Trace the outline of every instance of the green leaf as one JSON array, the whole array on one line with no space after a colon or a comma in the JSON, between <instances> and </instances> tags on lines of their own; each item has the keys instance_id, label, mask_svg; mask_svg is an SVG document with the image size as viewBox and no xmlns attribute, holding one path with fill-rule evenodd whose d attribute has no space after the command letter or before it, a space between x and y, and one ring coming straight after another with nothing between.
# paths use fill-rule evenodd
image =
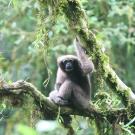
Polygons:
<instances>
[{"instance_id":1,"label":"green leaf","mask_svg":"<svg viewBox=\"0 0 135 135\"><path fill-rule=\"evenodd\" d=\"M15 131L16 133L20 135L37 135L36 131L32 128L22 124L18 124L17 126L16 124Z\"/></svg>"}]
</instances>

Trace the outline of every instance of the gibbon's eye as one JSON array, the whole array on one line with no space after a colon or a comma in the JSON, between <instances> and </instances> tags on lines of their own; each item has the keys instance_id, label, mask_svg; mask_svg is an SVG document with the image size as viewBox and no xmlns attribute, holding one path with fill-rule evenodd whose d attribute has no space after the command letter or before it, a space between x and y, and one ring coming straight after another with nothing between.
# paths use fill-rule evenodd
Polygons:
<instances>
[{"instance_id":1,"label":"gibbon's eye","mask_svg":"<svg viewBox=\"0 0 135 135\"><path fill-rule=\"evenodd\" d=\"M73 62L72 58L71 60L68 61L72 63L73 63Z\"/></svg>"},{"instance_id":2,"label":"gibbon's eye","mask_svg":"<svg viewBox=\"0 0 135 135\"><path fill-rule=\"evenodd\" d=\"M67 60L64 60L62 62L65 66L67 62Z\"/></svg>"},{"instance_id":3,"label":"gibbon's eye","mask_svg":"<svg viewBox=\"0 0 135 135\"><path fill-rule=\"evenodd\" d=\"M69 60L64 60L61 62L65 65L68 63L73 63L73 60L71 59L67 59Z\"/></svg>"}]
</instances>

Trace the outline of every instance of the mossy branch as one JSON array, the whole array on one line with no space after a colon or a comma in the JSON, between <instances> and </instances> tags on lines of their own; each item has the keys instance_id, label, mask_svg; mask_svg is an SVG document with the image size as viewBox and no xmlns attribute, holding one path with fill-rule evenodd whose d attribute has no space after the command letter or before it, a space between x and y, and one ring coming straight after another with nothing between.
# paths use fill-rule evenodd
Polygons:
<instances>
[{"instance_id":1,"label":"mossy branch","mask_svg":"<svg viewBox=\"0 0 135 135\"><path fill-rule=\"evenodd\" d=\"M59 109L59 106L58 106L51 101L45 96L32 84L28 82L20 80L20 81L15 82L11 84L5 83L7 82L0 81L0 95L3 97L8 95L12 96L17 95L20 95L25 96L27 94L34 98L35 103L39 103L35 105L38 105L40 102L40 106L38 106L42 112L45 113L43 112L47 110L51 112L52 112L52 114L56 116ZM116 121L117 121L117 116L120 116L120 119L123 119L123 117L126 122L127 120L127 113L126 109L114 109L104 112L103 112L100 110L95 108L95 107L91 102L89 110L80 110L82 111L72 109L72 108L65 107L61 107L60 110L61 115L63 114L74 115L78 115L88 117L94 119L98 118L100 119L104 119L106 117L107 120L111 122ZM20 98L19 96L17 97Z\"/></svg>"}]
</instances>

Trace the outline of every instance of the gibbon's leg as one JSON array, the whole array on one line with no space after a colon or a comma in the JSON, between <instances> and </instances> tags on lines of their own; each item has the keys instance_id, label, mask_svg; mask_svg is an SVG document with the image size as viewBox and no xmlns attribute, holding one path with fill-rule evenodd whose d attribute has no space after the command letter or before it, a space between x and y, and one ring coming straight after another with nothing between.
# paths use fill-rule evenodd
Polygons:
<instances>
[{"instance_id":1,"label":"gibbon's leg","mask_svg":"<svg viewBox=\"0 0 135 135\"><path fill-rule=\"evenodd\" d=\"M72 102L74 107L78 109L82 109L83 110L88 109L89 105L89 98L90 100L89 94L88 96L85 92L84 94L84 91L80 86L76 85L74 85L73 94L71 101Z\"/></svg>"},{"instance_id":2,"label":"gibbon's leg","mask_svg":"<svg viewBox=\"0 0 135 135\"><path fill-rule=\"evenodd\" d=\"M69 101L71 97L72 86L72 82L70 80L66 80L61 86L59 89L59 91L55 90L51 92L49 96L51 100L55 103L59 105L68 105L71 103Z\"/></svg>"},{"instance_id":3,"label":"gibbon's leg","mask_svg":"<svg viewBox=\"0 0 135 135\"><path fill-rule=\"evenodd\" d=\"M68 105L68 103L69 105L68 100L66 100L61 97L60 98L58 93L60 92L56 90L53 90L49 95L49 99L50 99L55 103L58 105Z\"/></svg>"},{"instance_id":4,"label":"gibbon's leg","mask_svg":"<svg viewBox=\"0 0 135 135\"><path fill-rule=\"evenodd\" d=\"M76 108L79 109L87 109L89 106L89 99L90 97L86 94L85 94L83 89L80 89L82 88L78 85L77 85L74 83L68 80L64 82L61 86L59 90L60 91L55 90L51 92L49 96L51 100L55 103L59 105L71 105L71 106Z\"/></svg>"}]
</instances>

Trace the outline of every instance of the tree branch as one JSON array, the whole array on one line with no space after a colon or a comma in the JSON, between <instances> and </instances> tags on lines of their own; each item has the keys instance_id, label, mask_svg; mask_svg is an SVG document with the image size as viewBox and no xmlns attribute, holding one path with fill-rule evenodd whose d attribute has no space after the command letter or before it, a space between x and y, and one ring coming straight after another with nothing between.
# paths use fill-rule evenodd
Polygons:
<instances>
[{"instance_id":1,"label":"tree branch","mask_svg":"<svg viewBox=\"0 0 135 135\"><path fill-rule=\"evenodd\" d=\"M28 82L20 80L20 81L15 82L11 84L7 84L6 82L0 81L0 95L2 95L2 96L10 94L10 96L19 95L21 94L23 96L26 94L30 95L34 100L37 103L40 103L40 110L44 112L45 110L52 111L55 116L56 116L59 108L59 106L58 106L51 101L38 90L35 86ZM109 110L105 112L100 111L100 110L95 108L95 107L91 102L90 107L90 109L88 110L75 110L71 108L65 107L61 107L60 110L61 116L62 114L73 115L78 115L88 117L93 119L97 118L101 119L105 119L103 118L106 117L108 121L113 122L113 121L117 121L118 115L120 118L118 119L124 119L126 122L128 119L126 109L115 109Z\"/></svg>"}]
</instances>

